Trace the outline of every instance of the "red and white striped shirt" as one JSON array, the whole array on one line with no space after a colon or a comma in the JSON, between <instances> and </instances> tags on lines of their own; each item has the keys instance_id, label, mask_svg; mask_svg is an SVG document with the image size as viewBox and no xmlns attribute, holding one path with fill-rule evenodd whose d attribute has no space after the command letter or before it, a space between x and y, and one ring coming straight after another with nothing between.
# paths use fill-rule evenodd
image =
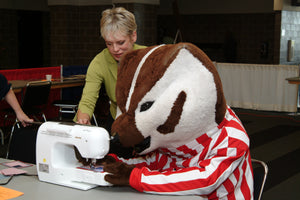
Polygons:
<instances>
[{"instance_id":1,"label":"red and white striped shirt","mask_svg":"<svg viewBox=\"0 0 300 200\"><path fill-rule=\"evenodd\" d=\"M238 118L229 107L222 123L214 129L204 134L185 145L176 148L160 149L145 156L126 160L121 158L119 160L127 163L136 165L131 174L130 179L130 185L137 190L143 192L157 194L180 195L198 195L205 199L236 199L240 200L244 199L248 200L253 199L253 177L250 153L249 150L249 139L241 123Z\"/></svg>"}]
</instances>

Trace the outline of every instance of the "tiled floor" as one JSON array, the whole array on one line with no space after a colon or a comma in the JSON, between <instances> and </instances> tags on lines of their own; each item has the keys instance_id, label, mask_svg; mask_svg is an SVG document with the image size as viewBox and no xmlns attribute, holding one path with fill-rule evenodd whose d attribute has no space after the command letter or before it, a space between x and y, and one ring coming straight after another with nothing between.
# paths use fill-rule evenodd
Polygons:
<instances>
[{"instance_id":1,"label":"tiled floor","mask_svg":"<svg viewBox=\"0 0 300 200\"><path fill-rule=\"evenodd\" d=\"M300 182L300 164L299 160L300 150L300 115L296 116L290 115L286 113L268 112L257 112L246 110L234 109L244 124L245 128L247 131L251 140L251 144L250 148L252 157L263 161L267 163L269 171L263 195L261 200L300 199L300 194L299 190Z\"/></svg>"}]
</instances>

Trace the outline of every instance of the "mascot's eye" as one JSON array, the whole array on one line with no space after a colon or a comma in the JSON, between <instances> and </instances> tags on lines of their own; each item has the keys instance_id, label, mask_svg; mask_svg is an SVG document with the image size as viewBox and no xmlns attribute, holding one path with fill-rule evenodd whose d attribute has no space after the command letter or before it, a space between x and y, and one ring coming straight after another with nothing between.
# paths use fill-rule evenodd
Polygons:
<instances>
[{"instance_id":1,"label":"mascot's eye","mask_svg":"<svg viewBox=\"0 0 300 200\"><path fill-rule=\"evenodd\" d=\"M140 112L146 111L147 110L151 107L154 102L153 101L149 101L144 103L143 103L140 108Z\"/></svg>"}]
</instances>

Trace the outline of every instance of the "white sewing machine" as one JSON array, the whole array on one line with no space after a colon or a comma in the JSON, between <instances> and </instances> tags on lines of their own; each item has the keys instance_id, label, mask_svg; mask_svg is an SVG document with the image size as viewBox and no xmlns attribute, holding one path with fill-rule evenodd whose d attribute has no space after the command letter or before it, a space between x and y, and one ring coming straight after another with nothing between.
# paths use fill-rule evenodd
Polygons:
<instances>
[{"instance_id":1,"label":"white sewing machine","mask_svg":"<svg viewBox=\"0 0 300 200\"><path fill-rule=\"evenodd\" d=\"M77 168L83 166L76 158L74 146L78 149L83 158L99 159L103 158L109 151L109 139L110 141L109 133L103 128L92 126L58 122L45 122L40 127L38 131L36 146L36 163L39 180L56 184L62 185L79 189L86 190L99 186L107 186L112 185L103 179L106 173L107 172L97 172L89 170Z\"/></svg>"}]
</instances>

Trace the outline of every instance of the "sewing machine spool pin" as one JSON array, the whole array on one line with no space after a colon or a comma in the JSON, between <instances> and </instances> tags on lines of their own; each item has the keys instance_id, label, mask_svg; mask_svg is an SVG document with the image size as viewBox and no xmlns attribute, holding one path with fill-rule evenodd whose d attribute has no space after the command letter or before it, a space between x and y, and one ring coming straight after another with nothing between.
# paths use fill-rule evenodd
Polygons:
<instances>
[{"instance_id":1,"label":"sewing machine spool pin","mask_svg":"<svg viewBox=\"0 0 300 200\"><path fill-rule=\"evenodd\" d=\"M93 158L90 164L90 168L93 169L95 168L96 164L96 162L97 160Z\"/></svg>"}]
</instances>

